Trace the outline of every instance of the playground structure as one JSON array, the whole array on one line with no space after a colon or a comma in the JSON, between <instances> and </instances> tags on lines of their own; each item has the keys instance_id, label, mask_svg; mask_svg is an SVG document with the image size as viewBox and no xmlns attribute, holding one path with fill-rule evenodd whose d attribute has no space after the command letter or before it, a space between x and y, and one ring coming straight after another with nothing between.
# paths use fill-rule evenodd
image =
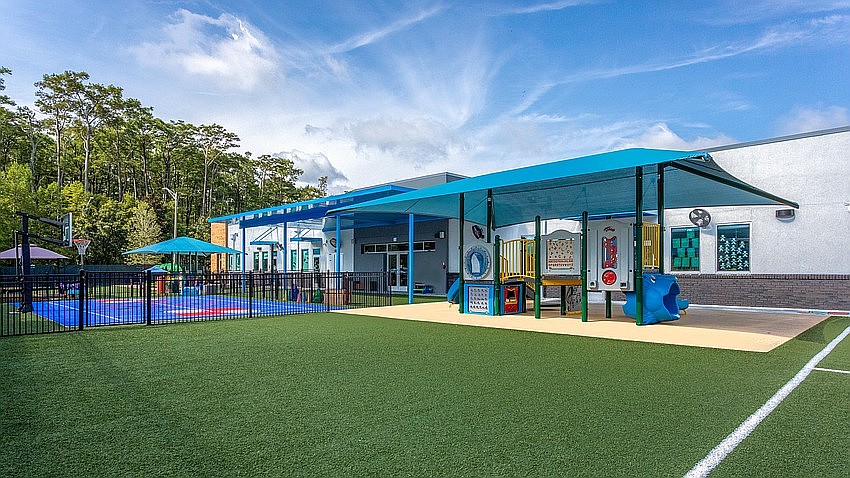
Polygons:
<instances>
[{"instance_id":1,"label":"playground structure","mask_svg":"<svg viewBox=\"0 0 850 478\"><path fill-rule=\"evenodd\" d=\"M607 218L586 223L582 233L572 233L562 229L546 235L537 234L534 239L524 238L501 241L498 235L491 246L480 244L468 246L463 265L467 300L464 312L494 315L521 313L525 311L526 294L535 299L535 310L541 307L539 289L554 286L560 288L560 314L577 313L588 297L578 289L585 283L584 291L599 291L604 293L606 305L606 317L611 317L611 293L617 291L625 293L627 298L623 311L628 317L636 318L637 303L642 302L643 324L648 324L679 319L678 285L674 276L661 274L644 274L643 300L638 301L635 291L635 255L633 251L635 223L628 220ZM660 226L656 223L642 223L641 270L654 270L660 272L661 257ZM480 264L490 262L489 257L482 257L489 248L497 258L494 274L482 274Z\"/></svg>"}]
</instances>

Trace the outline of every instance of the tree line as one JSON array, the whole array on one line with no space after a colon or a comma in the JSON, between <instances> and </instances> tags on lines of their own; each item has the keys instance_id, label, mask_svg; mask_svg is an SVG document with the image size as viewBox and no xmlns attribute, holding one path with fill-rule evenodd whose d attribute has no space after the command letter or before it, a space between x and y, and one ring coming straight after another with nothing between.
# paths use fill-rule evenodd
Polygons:
<instances>
[{"instance_id":1,"label":"tree line","mask_svg":"<svg viewBox=\"0 0 850 478\"><path fill-rule=\"evenodd\" d=\"M153 257L122 256L122 252L172 237L174 202L166 188L178 194L178 234L209 241L207 218L325 196L327 181L323 177L316 186L297 187L295 183L303 173L291 160L264 155L255 157L249 152L239 153L240 137L216 123L196 125L178 120L164 120L154 115L153 108L125 96L121 87L92 82L88 73L70 71L44 75L34 86L34 109L16 104L2 92L13 71L0 65L0 245L12 248L14 232L21 227L16 210L54 219L68 212L73 214L75 236L93 240L85 258L87 263L149 262ZM45 236L58 236L58 230L40 229Z\"/></svg>"}]
</instances>

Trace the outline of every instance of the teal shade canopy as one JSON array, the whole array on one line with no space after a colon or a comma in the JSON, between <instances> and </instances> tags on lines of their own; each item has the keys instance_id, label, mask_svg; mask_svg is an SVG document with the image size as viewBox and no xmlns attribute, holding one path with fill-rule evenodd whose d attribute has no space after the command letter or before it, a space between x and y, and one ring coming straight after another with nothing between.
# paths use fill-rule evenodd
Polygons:
<instances>
[{"instance_id":1,"label":"teal shade canopy","mask_svg":"<svg viewBox=\"0 0 850 478\"><path fill-rule=\"evenodd\" d=\"M187 237L179 237L168 240L126 252L123 254L209 254L214 253L241 254L241 251L199 240Z\"/></svg>"},{"instance_id":2,"label":"teal shade canopy","mask_svg":"<svg viewBox=\"0 0 850 478\"><path fill-rule=\"evenodd\" d=\"M657 172L664 167L664 201L666 209L719 206L772 205L782 204L797 208L797 204L752 186L726 172L706 152L693 152L634 148L564 160L482 175L332 210L329 214L363 214L386 213L426 215L453 218L459 217L459 195L464 194L465 204L464 216L466 220L482 224L487 224L488 189L491 193L493 208L493 226L498 227L531 222L539 215L543 220L579 216L585 211L592 215L610 215L635 210L636 167L643 167L643 209L654 209L657 205Z\"/></svg>"}]
</instances>

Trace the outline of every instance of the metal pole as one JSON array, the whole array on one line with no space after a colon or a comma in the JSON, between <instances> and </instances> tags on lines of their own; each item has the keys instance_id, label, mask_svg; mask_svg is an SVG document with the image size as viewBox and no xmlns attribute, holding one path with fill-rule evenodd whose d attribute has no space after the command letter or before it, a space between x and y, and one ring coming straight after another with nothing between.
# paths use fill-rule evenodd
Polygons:
<instances>
[{"instance_id":1,"label":"metal pole","mask_svg":"<svg viewBox=\"0 0 850 478\"><path fill-rule=\"evenodd\" d=\"M23 278L22 290L23 294L21 304L17 311L23 313L32 312L32 290L31 265L31 256L29 236L29 215L22 214L21 248L22 256L22 280Z\"/></svg>"},{"instance_id":2,"label":"metal pole","mask_svg":"<svg viewBox=\"0 0 850 478\"><path fill-rule=\"evenodd\" d=\"M487 220L486 229L486 242L489 243L491 242L491 230L494 230L493 223L494 225L493 216L493 204L492 189L487 189L487 213L486 222Z\"/></svg>"},{"instance_id":3,"label":"metal pole","mask_svg":"<svg viewBox=\"0 0 850 478\"><path fill-rule=\"evenodd\" d=\"M458 253L459 261L459 281L458 298L459 314L464 312L464 275L463 273L464 265L464 211L465 207L464 202L464 193L459 193L459 200L459 249Z\"/></svg>"},{"instance_id":4,"label":"metal pole","mask_svg":"<svg viewBox=\"0 0 850 478\"><path fill-rule=\"evenodd\" d=\"M408 238L409 236L408 245L408 304L413 304L414 300L414 288L415 284L414 279L414 214L409 214L408 221Z\"/></svg>"},{"instance_id":5,"label":"metal pole","mask_svg":"<svg viewBox=\"0 0 850 478\"><path fill-rule=\"evenodd\" d=\"M636 301L636 325L643 325L643 256L643 243L642 224L643 208L642 204L643 198L643 167L637 166L635 172L635 229L634 236L635 251L634 255L635 261L634 274Z\"/></svg>"},{"instance_id":6,"label":"metal pole","mask_svg":"<svg viewBox=\"0 0 850 478\"><path fill-rule=\"evenodd\" d=\"M494 315L499 316L501 315L503 301L504 299L501 287L501 276L500 278L501 270L501 256L500 252L501 246L501 240L499 234L495 235L493 260L494 278L494 292L495 300Z\"/></svg>"},{"instance_id":7,"label":"metal pole","mask_svg":"<svg viewBox=\"0 0 850 478\"><path fill-rule=\"evenodd\" d=\"M341 251L342 247L341 234L341 216L337 215L336 217L335 236L336 245L335 250L335 264L336 286L337 290L341 289L340 277L341 275ZM327 285L328 289L331 286Z\"/></svg>"},{"instance_id":8,"label":"metal pole","mask_svg":"<svg viewBox=\"0 0 850 478\"><path fill-rule=\"evenodd\" d=\"M150 326L152 322L151 311L152 313L151 304L151 296L152 274L151 270L147 270L145 274L145 302L146 324Z\"/></svg>"},{"instance_id":9,"label":"metal pole","mask_svg":"<svg viewBox=\"0 0 850 478\"><path fill-rule=\"evenodd\" d=\"M588 318L588 290L587 285L588 263L588 212L584 211L582 215L581 254L581 296L582 294L581 312L582 322L587 322Z\"/></svg>"},{"instance_id":10,"label":"metal pole","mask_svg":"<svg viewBox=\"0 0 850 478\"><path fill-rule=\"evenodd\" d=\"M535 286L534 297L534 310L535 318L537 319L541 318L541 295L542 291L541 260L541 218L539 215L535 217L535 234L534 245L535 261L534 265L535 269L534 274L534 282Z\"/></svg>"},{"instance_id":11,"label":"metal pole","mask_svg":"<svg viewBox=\"0 0 850 478\"><path fill-rule=\"evenodd\" d=\"M666 166L666 162L658 164L657 179L657 208L659 229L658 238L658 268L659 274L664 274L665 266L665 240L665 216L664 211L665 207L664 200L664 170Z\"/></svg>"}]
</instances>

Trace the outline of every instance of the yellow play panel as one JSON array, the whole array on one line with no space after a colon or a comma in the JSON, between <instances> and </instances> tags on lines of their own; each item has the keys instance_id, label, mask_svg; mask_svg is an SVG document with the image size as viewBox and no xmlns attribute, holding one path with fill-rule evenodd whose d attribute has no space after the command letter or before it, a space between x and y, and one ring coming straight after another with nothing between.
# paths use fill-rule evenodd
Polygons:
<instances>
[{"instance_id":1,"label":"yellow play panel","mask_svg":"<svg viewBox=\"0 0 850 478\"><path fill-rule=\"evenodd\" d=\"M450 306L445 302L343 310L339 313L400 319L539 332L657 343L760 352L768 352L827 318L821 314L691 308L680 320L645 326L636 326L634 320L622 314L619 304L614 304L612 318L604 318L604 304L590 304L589 322L582 323L578 315L559 316L558 308L543 308L541 319L535 319L532 314L501 316L492 316L458 313L458 305Z\"/></svg>"}]
</instances>

